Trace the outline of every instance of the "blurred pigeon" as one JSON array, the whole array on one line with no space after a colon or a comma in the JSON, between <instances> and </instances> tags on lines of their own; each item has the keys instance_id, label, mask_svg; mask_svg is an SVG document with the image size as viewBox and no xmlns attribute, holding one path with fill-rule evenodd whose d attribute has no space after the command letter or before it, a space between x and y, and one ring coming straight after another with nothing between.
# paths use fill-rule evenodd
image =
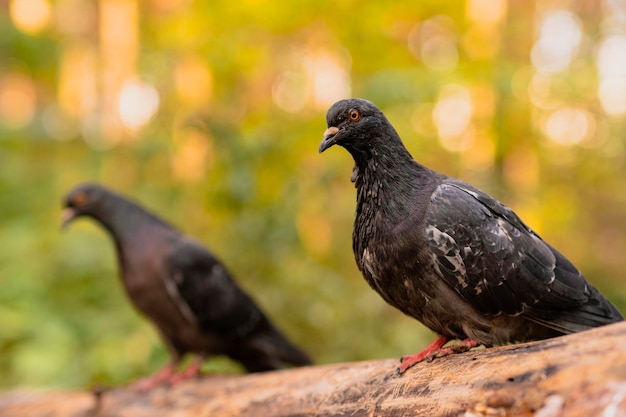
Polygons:
<instances>
[{"instance_id":1,"label":"blurred pigeon","mask_svg":"<svg viewBox=\"0 0 626 417\"><path fill-rule=\"evenodd\" d=\"M440 336L419 354L404 356L397 372L402 373L416 363L480 345L489 346L543 339L584 330L623 320L619 311L599 293L565 257L524 224L512 210L477 188L424 167L414 160L391 124L375 105L363 99L349 99L336 102L327 112L327 128L319 148L320 153L334 145L341 145L351 154L355 162L352 178L357 189L357 206L353 234L353 248L357 265L368 283L386 302L420 321ZM444 347L451 339L461 339L454 347Z\"/></svg>"},{"instance_id":2,"label":"blurred pigeon","mask_svg":"<svg viewBox=\"0 0 626 417\"><path fill-rule=\"evenodd\" d=\"M84 183L69 192L65 200L64 226L78 216L90 216L102 225L112 237L117 251L119 268L124 287L135 307L155 324L171 354L172 361L153 376L140 381L139 388L147 390L163 382L173 383L198 375L204 356L224 354L241 363L248 372L261 372L283 368L285 364L306 365L311 363L311 359L282 335L249 296L239 287L221 262L198 242L184 235L156 216L138 205L100 185ZM185 370L177 373L177 366L186 353L196 354L198 358Z\"/></svg>"}]
</instances>

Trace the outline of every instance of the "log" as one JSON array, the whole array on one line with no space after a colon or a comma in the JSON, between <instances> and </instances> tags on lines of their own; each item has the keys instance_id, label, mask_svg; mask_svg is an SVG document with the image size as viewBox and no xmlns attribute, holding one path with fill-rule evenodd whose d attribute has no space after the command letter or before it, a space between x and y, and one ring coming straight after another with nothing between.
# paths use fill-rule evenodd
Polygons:
<instances>
[{"instance_id":1,"label":"log","mask_svg":"<svg viewBox=\"0 0 626 417\"><path fill-rule=\"evenodd\" d=\"M236 416L458 416L471 417L494 416L583 417L596 416L609 417L626 416L626 321L585 332L542 341L487 349L479 349L418 364L402 376L395 375L398 359L326 365L247 375L213 375L182 383L171 388L160 387L145 395L129 388L118 388L100 393L74 392L46 393L8 393L0 397L0 417L44 416L106 417L121 416L205 417Z\"/></svg>"}]
</instances>

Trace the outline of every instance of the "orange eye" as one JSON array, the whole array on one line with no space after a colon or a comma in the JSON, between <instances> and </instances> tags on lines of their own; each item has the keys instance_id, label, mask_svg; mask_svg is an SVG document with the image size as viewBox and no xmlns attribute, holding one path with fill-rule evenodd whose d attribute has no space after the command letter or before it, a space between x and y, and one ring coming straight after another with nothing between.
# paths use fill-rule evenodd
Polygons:
<instances>
[{"instance_id":1,"label":"orange eye","mask_svg":"<svg viewBox=\"0 0 626 417\"><path fill-rule=\"evenodd\" d=\"M73 203L77 206L79 206L84 204L87 202L88 198L87 194L83 192L78 192L72 199Z\"/></svg>"},{"instance_id":2,"label":"orange eye","mask_svg":"<svg viewBox=\"0 0 626 417\"><path fill-rule=\"evenodd\" d=\"M360 118L360 114L358 110L355 109L351 109L349 113L349 119L352 121L356 121Z\"/></svg>"}]
</instances>

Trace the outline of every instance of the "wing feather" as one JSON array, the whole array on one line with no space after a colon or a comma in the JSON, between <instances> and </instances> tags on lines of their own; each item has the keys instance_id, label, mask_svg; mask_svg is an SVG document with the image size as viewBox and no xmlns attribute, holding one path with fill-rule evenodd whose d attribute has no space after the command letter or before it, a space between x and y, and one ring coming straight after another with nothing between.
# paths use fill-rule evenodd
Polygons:
<instances>
[{"instance_id":1,"label":"wing feather","mask_svg":"<svg viewBox=\"0 0 626 417\"><path fill-rule=\"evenodd\" d=\"M488 195L457 180L450 179L440 185L432 197L426 216L426 227L428 240L437 273L469 303L481 313L489 315L507 314L512 315L523 315L529 320L563 333L575 332L620 320L622 316L583 276L565 257L545 242L518 218L513 211Z\"/></svg>"},{"instance_id":2,"label":"wing feather","mask_svg":"<svg viewBox=\"0 0 626 417\"><path fill-rule=\"evenodd\" d=\"M230 338L244 337L249 333L262 321L267 320L263 314L249 297L242 291L221 262L201 245L188 238L182 238L174 247L169 259L170 267L170 276L167 285L169 293L177 294L174 298L180 306L185 317L194 317L197 324L205 331L218 332L222 337Z\"/></svg>"},{"instance_id":3,"label":"wing feather","mask_svg":"<svg viewBox=\"0 0 626 417\"><path fill-rule=\"evenodd\" d=\"M555 278L555 256L547 245L518 219L512 211L479 191L456 184L443 183L434 193L426 214L427 236L437 273L467 301L482 313L491 315L506 314L514 315L526 312L551 290L551 285Z\"/></svg>"}]
</instances>

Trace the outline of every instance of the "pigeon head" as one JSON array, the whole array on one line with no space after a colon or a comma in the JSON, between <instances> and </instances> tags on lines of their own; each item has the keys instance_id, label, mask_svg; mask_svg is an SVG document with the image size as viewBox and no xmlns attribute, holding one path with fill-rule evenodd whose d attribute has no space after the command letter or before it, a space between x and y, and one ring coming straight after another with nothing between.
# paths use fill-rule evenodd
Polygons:
<instances>
[{"instance_id":1,"label":"pigeon head","mask_svg":"<svg viewBox=\"0 0 626 417\"><path fill-rule=\"evenodd\" d=\"M371 102L363 99L353 98L338 101L330 107L326 116L328 128L324 133L323 139L319 146L320 153L335 145L343 146L354 158L356 165L353 175L353 182L367 165L371 163L382 166L393 165L413 160L411 156L404 146L397 132L382 112Z\"/></svg>"},{"instance_id":2,"label":"pigeon head","mask_svg":"<svg viewBox=\"0 0 626 417\"><path fill-rule=\"evenodd\" d=\"M66 227L76 218L80 216L86 215L94 217L98 217L102 207L102 203L106 196L110 192L100 185L90 183L86 183L78 186L71 190L66 196L64 202L63 218L62 223L62 228Z\"/></svg>"},{"instance_id":3,"label":"pigeon head","mask_svg":"<svg viewBox=\"0 0 626 417\"><path fill-rule=\"evenodd\" d=\"M364 151L373 146L375 141L381 136L386 134L385 130L389 129L394 130L381 111L372 103L363 99L354 98L350 99L341 100L332 105L326 115L328 129L324 133L324 137L319 147L320 153L335 145L339 145L345 148L349 151Z\"/></svg>"},{"instance_id":4,"label":"pigeon head","mask_svg":"<svg viewBox=\"0 0 626 417\"><path fill-rule=\"evenodd\" d=\"M368 100L356 98L341 100L332 105L326 115L328 129L324 133L323 139L319 146L320 154L334 145L342 146L351 153L357 164L368 161L375 155L392 155L404 154L409 156L398 134L381 110Z\"/></svg>"}]
</instances>

